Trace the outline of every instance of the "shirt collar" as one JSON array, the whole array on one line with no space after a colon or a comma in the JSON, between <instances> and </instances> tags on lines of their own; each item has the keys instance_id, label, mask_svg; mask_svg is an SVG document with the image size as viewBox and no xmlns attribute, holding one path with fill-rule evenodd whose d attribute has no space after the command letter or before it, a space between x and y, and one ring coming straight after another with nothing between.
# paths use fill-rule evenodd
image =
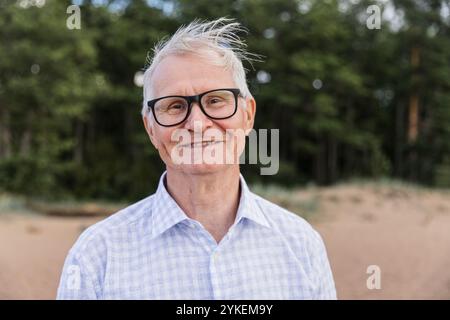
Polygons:
<instances>
[{"instance_id":1,"label":"shirt collar","mask_svg":"<svg viewBox=\"0 0 450 320\"><path fill-rule=\"evenodd\" d=\"M165 171L161 176L152 204L152 237L156 237L175 225L189 218L178 205L168 192L165 186L165 181L167 172Z\"/></svg>"},{"instance_id":2,"label":"shirt collar","mask_svg":"<svg viewBox=\"0 0 450 320\"><path fill-rule=\"evenodd\" d=\"M241 194L238 208L234 225L238 223L244 218L251 220L261 225L267 227L271 227L260 207L257 203L254 194L250 191L244 178L240 173L240 180Z\"/></svg>"},{"instance_id":3,"label":"shirt collar","mask_svg":"<svg viewBox=\"0 0 450 320\"><path fill-rule=\"evenodd\" d=\"M168 192L165 185L165 182L167 171L165 171L160 178L157 190L154 196L152 204L152 237L156 237L177 224L186 220L191 220L178 205ZM240 175L240 180L241 194L235 221L233 226L239 223L243 218L248 219L266 227L271 227L256 201L253 194L249 189L241 173Z\"/></svg>"}]
</instances>

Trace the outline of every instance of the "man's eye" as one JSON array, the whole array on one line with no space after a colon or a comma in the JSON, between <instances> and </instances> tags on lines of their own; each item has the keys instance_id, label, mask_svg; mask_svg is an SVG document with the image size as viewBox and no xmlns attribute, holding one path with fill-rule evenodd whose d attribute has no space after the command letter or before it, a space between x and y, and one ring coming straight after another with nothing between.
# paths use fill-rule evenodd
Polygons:
<instances>
[{"instance_id":1,"label":"man's eye","mask_svg":"<svg viewBox=\"0 0 450 320\"><path fill-rule=\"evenodd\" d=\"M180 104L175 104L168 106L168 108L166 109L170 110L175 111L184 109L184 105Z\"/></svg>"},{"instance_id":2,"label":"man's eye","mask_svg":"<svg viewBox=\"0 0 450 320\"><path fill-rule=\"evenodd\" d=\"M210 104L220 103L223 102L223 99L219 98L212 98L207 102Z\"/></svg>"}]
</instances>

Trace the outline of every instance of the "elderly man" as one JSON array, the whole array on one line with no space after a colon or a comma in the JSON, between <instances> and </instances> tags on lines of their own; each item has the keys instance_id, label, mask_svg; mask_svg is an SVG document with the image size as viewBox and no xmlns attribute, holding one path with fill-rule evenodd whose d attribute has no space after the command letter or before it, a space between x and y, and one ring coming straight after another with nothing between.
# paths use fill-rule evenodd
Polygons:
<instances>
[{"instance_id":1,"label":"elderly man","mask_svg":"<svg viewBox=\"0 0 450 320\"><path fill-rule=\"evenodd\" d=\"M58 292L58 299L336 299L336 291L324 244L319 234L302 218L252 193L240 173L238 157L242 153L246 135L252 129L257 105L247 86L242 60L250 56L244 49L244 44L235 34L242 29L238 23L222 18L211 22L194 22L178 30L170 39L156 45L151 63L144 76L144 104L142 112L145 128L153 145L166 165L166 171L162 174L156 193L126 208L86 230L70 251L65 263ZM206 161L205 155L212 156L214 161Z\"/></svg>"}]
</instances>

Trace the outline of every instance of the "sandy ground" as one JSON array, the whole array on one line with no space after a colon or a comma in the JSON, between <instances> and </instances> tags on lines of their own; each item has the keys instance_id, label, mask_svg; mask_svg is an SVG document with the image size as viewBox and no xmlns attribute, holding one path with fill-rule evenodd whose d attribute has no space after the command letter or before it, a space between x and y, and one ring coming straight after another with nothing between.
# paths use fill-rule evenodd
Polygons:
<instances>
[{"instance_id":1,"label":"sandy ground","mask_svg":"<svg viewBox=\"0 0 450 320\"><path fill-rule=\"evenodd\" d=\"M298 191L292 195L306 201L313 199L318 202L318 208L310 221L321 234L326 244L335 279L339 299L450 299L450 193L411 188L367 185L344 185L331 188L317 188ZM83 229L103 218L52 217L9 210L0 209L0 299L54 299L62 266L67 252ZM368 265L378 265L381 270L381 289L368 290L366 281L369 276L366 272Z\"/></svg>"}]
</instances>

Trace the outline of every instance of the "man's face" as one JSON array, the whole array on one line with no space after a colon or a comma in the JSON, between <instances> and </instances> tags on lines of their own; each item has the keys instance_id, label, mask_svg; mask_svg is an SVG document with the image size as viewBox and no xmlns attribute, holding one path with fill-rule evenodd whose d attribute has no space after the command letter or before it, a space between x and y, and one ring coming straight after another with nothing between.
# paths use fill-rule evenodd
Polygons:
<instances>
[{"instance_id":1,"label":"man's face","mask_svg":"<svg viewBox=\"0 0 450 320\"><path fill-rule=\"evenodd\" d=\"M161 158L169 169L179 170L185 173L198 174L221 171L230 166L238 166L239 156L243 151L245 143L245 135L253 126L256 107L255 100L251 97L243 98L239 95L237 112L230 118L221 120L210 119L201 111L198 103L193 103L191 112L187 120L177 126L167 127L161 126L155 121L150 121L149 117L153 117L151 112L144 116L144 125L153 145L157 148ZM171 95L192 96L211 90L226 88L237 88L232 78L231 71L226 70L222 67L214 65L200 57L189 55L175 55L164 58L156 68L151 79L153 88L153 93L150 99ZM215 144L189 143L211 141L215 140ZM187 161L178 162L180 158L185 160L188 154Z\"/></svg>"}]
</instances>

